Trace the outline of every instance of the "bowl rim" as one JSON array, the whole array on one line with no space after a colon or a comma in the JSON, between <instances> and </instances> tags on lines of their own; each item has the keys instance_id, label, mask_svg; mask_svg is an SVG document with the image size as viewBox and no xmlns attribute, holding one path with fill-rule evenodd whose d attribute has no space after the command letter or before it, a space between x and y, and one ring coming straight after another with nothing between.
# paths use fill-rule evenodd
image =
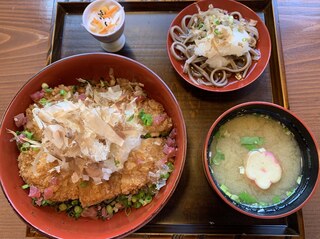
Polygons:
<instances>
[{"instance_id":1,"label":"bowl rim","mask_svg":"<svg viewBox=\"0 0 320 239\"><path fill-rule=\"evenodd\" d=\"M186 82L202 90L210 92L230 92L234 91L239 90L247 86L252 84L254 82L262 75L266 68L269 62L271 55L272 46L269 31L266 25L256 13L252 9L245 5L240 2L232 0L203 0L191 3L180 11L172 21L169 28L167 35L167 53L172 66L182 79ZM173 62L177 61L172 55L170 49L171 44L172 46L172 40L170 34L170 27L174 26L174 22L182 15L182 13L195 6L199 3L204 3L208 5L210 4L214 4L215 2L219 2L223 3L228 2L247 11L256 16L256 20L261 24L261 28L264 33L266 33L264 37L266 42L266 45L268 49L268 54L262 59L265 59L265 63L259 63L261 59L257 61L257 64L263 64L261 70L256 77L249 81L244 84L240 84L240 86L236 87L229 87L233 85L228 84L222 87L208 86L197 84L193 82L193 81L189 79L188 75L184 74ZM247 79L247 77L253 72L249 72L249 74L242 81ZM233 84L239 84L237 82Z\"/></svg>"},{"instance_id":2,"label":"bowl rim","mask_svg":"<svg viewBox=\"0 0 320 239\"><path fill-rule=\"evenodd\" d=\"M219 196L222 200L234 209L239 212L245 215L260 219L276 219L285 217L290 215L296 212L302 208L310 199L315 192L320 182L320 152L319 147L317 141L312 132L307 125L303 122L301 120L296 114L290 111L284 107L274 103L262 101L251 101L249 102L241 103L234 106L228 109L219 116L213 123L210 127L205 139L203 147L202 163L206 178L211 187ZM251 213L240 208L228 200L227 196L223 194L214 181L211 175L209 168L207 156L208 150L208 143L210 140L212 133L214 129L221 120L227 115L235 110L248 106L255 106L253 105L260 106L267 106L276 108L284 111L295 118L307 131L311 138L314 144L315 148L317 152L319 165L318 167L318 171L315 184L312 189L312 190L304 201L300 205L289 211L281 214L275 215L262 215Z\"/></svg>"},{"instance_id":3,"label":"bowl rim","mask_svg":"<svg viewBox=\"0 0 320 239\"><path fill-rule=\"evenodd\" d=\"M178 173L174 180L175 180L169 193L162 195L164 196L159 205L156 209L151 211L146 218L142 223L138 223L135 227L132 227L127 231L123 233L118 233L109 238L124 237L136 231L145 225L149 222L162 210L174 193L178 185L182 175L184 168L186 159L187 147L187 133L186 126L182 111L178 102L176 98L173 93L169 87L155 72L146 66L139 62L131 58L116 54L112 53L98 52L93 52L91 53L83 53L69 56L58 60L52 63L47 65L40 70L29 78L19 89L14 96L6 108L3 114L1 121L0 130L0 134L3 132L4 122L8 116L8 113L18 96L28 84L45 71L49 68L53 67L58 64L63 64L64 61L72 60L74 58L85 57L89 56L114 57L121 59L137 66L145 71L149 71L151 75L159 81L166 89L177 107L177 114L181 120L180 122L183 135L183 139L180 143L181 147L179 147L181 151L181 166ZM56 233L51 233L42 229L44 227L39 227L34 225L29 222L28 218L22 215L19 210L8 196L6 188L3 184L3 179L0 173L0 187L2 190L5 197L15 213L15 214L19 216L25 224L34 229L40 233L51 238L58 238ZM101 236L101 238L105 238L105 236Z\"/></svg>"}]
</instances>

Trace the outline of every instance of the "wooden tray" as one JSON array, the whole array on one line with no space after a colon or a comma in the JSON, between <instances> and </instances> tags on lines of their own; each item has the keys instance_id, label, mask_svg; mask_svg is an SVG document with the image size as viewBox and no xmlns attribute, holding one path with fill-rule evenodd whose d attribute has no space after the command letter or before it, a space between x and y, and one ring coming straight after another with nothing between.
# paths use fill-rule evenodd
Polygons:
<instances>
[{"instance_id":1,"label":"wooden tray","mask_svg":"<svg viewBox=\"0 0 320 239\"><path fill-rule=\"evenodd\" d=\"M174 194L162 211L148 224L135 233L135 235L180 235L193 235L238 236L243 235L295 237L304 237L302 211L285 218L272 220L261 220L242 215L224 203L214 192L210 187L204 175L201 159L204 140L208 130L215 119L228 108L240 103L250 101L266 101L273 102L288 108L288 101L283 60L276 7L276 0L245 0L241 2L255 10L265 22L269 30L272 42L272 52L269 64L264 72L257 81L243 89L234 92L224 93L212 93L203 91L192 86L180 78L171 65L166 50L166 39L169 26L178 12L191 3L191 1L167 2L121 2L126 12L126 24L125 29L126 45L118 54L137 60L151 69L165 81L176 97L184 114L188 136L188 147L186 163L182 177ZM102 51L99 44L81 25L81 15L88 2L57 1L52 26L52 43L48 58L49 63L74 54ZM29 231L31 236L36 236Z\"/></svg>"}]
</instances>

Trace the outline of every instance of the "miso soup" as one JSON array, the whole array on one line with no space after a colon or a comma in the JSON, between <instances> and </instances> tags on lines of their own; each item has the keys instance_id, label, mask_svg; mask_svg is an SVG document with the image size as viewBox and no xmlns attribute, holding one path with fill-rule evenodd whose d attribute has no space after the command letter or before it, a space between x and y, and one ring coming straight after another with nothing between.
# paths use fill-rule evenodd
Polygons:
<instances>
[{"instance_id":1,"label":"miso soup","mask_svg":"<svg viewBox=\"0 0 320 239\"><path fill-rule=\"evenodd\" d=\"M300 183L301 177L301 152L293 134L281 123L265 115L251 114L236 117L222 125L217 133L216 133L210 146L209 161L211 170L219 186L224 193L232 199L240 203L263 207L279 203L284 200L292 194Z\"/></svg>"}]
</instances>

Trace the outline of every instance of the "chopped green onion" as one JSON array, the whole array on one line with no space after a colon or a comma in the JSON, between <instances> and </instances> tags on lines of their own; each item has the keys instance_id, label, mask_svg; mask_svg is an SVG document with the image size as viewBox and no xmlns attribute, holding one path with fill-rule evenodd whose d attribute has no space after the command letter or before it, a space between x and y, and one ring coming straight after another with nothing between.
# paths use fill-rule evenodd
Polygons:
<instances>
[{"instance_id":1,"label":"chopped green onion","mask_svg":"<svg viewBox=\"0 0 320 239\"><path fill-rule=\"evenodd\" d=\"M30 186L28 184L24 184L21 188L24 189L28 189Z\"/></svg>"},{"instance_id":2,"label":"chopped green onion","mask_svg":"<svg viewBox=\"0 0 320 239\"><path fill-rule=\"evenodd\" d=\"M302 176L299 176L296 181L298 185L299 184L301 183Z\"/></svg>"},{"instance_id":3,"label":"chopped green onion","mask_svg":"<svg viewBox=\"0 0 320 239\"><path fill-rule=\"evenodd\" d=\"M26 130L25 130L20 133L24 134L28 139L32 139L34 133L32 132L30 132Z\"/></svg>"},{"instance_id":4,"label":"chopped green onion","mask_svg":"<svg viewBox=\"0 0 320 239\"><path fill-rule=\"evenodd\" d=\"M281 200L280 196L274 196L272 199L273 203L276 204L280 202L281 202Z\"/></svg>"},{"instance_id":5,"label":"chopped green onion","mask_svg":"<svg viewBox=\"0 0 320 239\"><path fill-rule=\"evenodd\" d=\"M239 196L232 194L230 197L231 199L235 201L239 201Z\"/></svg>"},{"instance_id":6,"label":"chopped green onion","mask_svg":"<svg viewBox=\"0 0 320 239\"><path fill-rule=\"evenodd\" d=\"M133 205L134 208L140 208L142 205L139 201L137 203L136 201Z\"/></svg>"},{"instance_id":7,"label":"chopped green onion","mask_svg":"<svg viewBox=\"0 0 320 239\"><path fill-rule=\"evenodd\" d=\"M140 190L137 196L139 199L143 198L145 196L145 192L141 190Z\"/></svg>"},{"instance_id":8,"label":"chopped green onion","mask_svg":"<svg viewBox=\"0 0 320 239\"><path fill-rule=\"evenodd\" d=\"M141 138L147 139L152 137L150 133L148 133L146 134L141 136Z\"/></svg>"},{"instance_id":9,"label":"chopped green onion","mask_svg":"<svg viewBox=\"0 0 320 239\"><path fill-rule=\"evenodd\" d=\"M51 205L54 203L52 201L48 200L42 200L41 205L44 206Z\"/></svg>"},{"instance_id":10,"label":"chopped green onion","mask_svg":"<svg viewBox=\"0 0 320 239\"><path fill-rule=\"evenodd\" d=\"M30 147L30 143L29 142L25 142L25 144L24 142L20 148L20 151L24 152L28 150Z\"/></svg>"},{"instance_id":11,"label":"chopped green onion","mask_svg":"<svg viewBox=\"0 0 320 239\"><path fill-rule=\"evenodd\" d=\"M148 193L152 195L155 195L156 194L158 190L156 188L156 184L150 184L152 185L148 185Z\"/></svg>"},{"instance_id":12,"label":"chopped green onion","mask_svg":"<svg viewBox=\"0 0 320 239\"><path fill-rule=\"evenodd\" d=\"M65 96L66 95L66 91L63 89L62 88L59 92L59 93L61 96Z\"/></svg>"},{"instance_id":13,"label":"chopped green onion","mask_svg":"<svg viewBox=\"0 0 320 239\"><path fill-rule=\"evenodd\" d=\"M242 145L250 151L260 148L256 146L258 145Z\"/></svg>"},{"instance_id":14,"label":"chopped green onion","mask_svg":"<svg viewBox=\"0 0 320 239\"><path fill-rule=\"evenodd\" d=\"M242 137L240 140L241 145L242 145L248 149L249 151L259 148L263 145L264 141L265 140L261 137Z\"/></svg>"},{"instance_id":15,"label":"chopped green onion","mask_svg":"<svg viewBox=\"0 0 320 239\"><path fill-rule=\"evenodd\" d=\"M114 198L110 199L103 201L107 204L110 204L114 202Z\"/></svg>"},{"instance_id":16,"label":"chopped green onion","mask_svg":"<svg viewBox=\"0 0 320 239\"><path fill-rule=\"evenodd\" d=\"M47 88L43 90L47 93L50 93L54 90L51 88Z\"/></svg>"},{"instance_id":17,"label":"chopped green onion","mask_svg":"<svg viewBox=\"0 0 320 239\"><path fill-rule=\"evenodd\" d=\"M49 86L47 83L42 83L42 86L41 84L42 89L46 89L50 87Z\"/></svg>"},{"instance_id":18,"label":"chopped green onion","mask_svg":"<svg viewBox=\"0 0 320 239\"><path fill-rule=\"evenodd\" d=\"M219 139L221 136L221 132L219 131L217 131L214 136L215 138Z\"/></svg>"},{"instance_id":19,"label":"chopped green onion","mask_svg":"<svg viewBox=\"0 0 320 239\"><path fill-rule=\"evenodd\" d=\"M69 203L65 205L67 205L67 210L71 209L73 206L69 201Z\"/></svg>"},{"instance_id":20,"label":"chopped green onion","mask_svg":"<svg viewBox=\"0 0 320 239\"><path fill-rule=\"evenodd\" d=\"M200 29L204 27L204 23L202 22L200 22L197 28Z\"/></svg>"},{"instance_id":21,"label":"chopped green onion","mask_svg":"<svg viewBox=\"0 0 320 239\"><path fill-rule=\"evenodd\" d=\"M61 203L58 208L59 208L59 211L63 211L67 210L68 207L67 206L65 203Z\"/></svg>"},{"instance_id":22,"label":"chopped green onion","mask_svg":"<svg viewBox=\"0 0 320 239\"><path fill-rule=\"evenodd\" d=\"M226 185L222 184L220 187L221 190L225 193L229 191L228 187Z\"/></svg>"},{"instance_id":23,"label":"chopped green onion","mask_svg":"<svg viewBox=\"0 0 320 239\"><path fill-rule=\"evenodd\" d=\"M166 164L169 168L169 172L172 172L174 170L174 166L171 162L167 162Z\"/></svg>"},{"instance_id":24,"label":"chopped green onion","mask_svg":"<svg viewBox=\"0 0 320 239\"><path fill-rule=\"evenodd\" d=\"M120 162L119 160L115 159L114 160L115 166L118 167L119 167L121 163Z\"/></svg>"},{"instance_id":25,"label":"chopped green onion","mask_svg":"<svg viewBox=\"0 0 320 239\"><path fill-rule=\"evenodd\" d=\"M228 19L230 24L232 24L234 21L234 17L233 16L229 16L229 18Z\"/></svg>"},{"instance_id":26,"label":"chopped green onion","mask_svg":"<svg viewBox=\"0 0 320 239\"><path fill-rule=\"evenodd\" d=\"M229 197L233 196L232 195L228 190L227 192L224 193Z\"/></svg>"},{"instance_id":27,"label":"chopped green onion","mask_svg":"<svg viewBox=\"0 0 320 239\"><path fill-rule=\"evenodd\" d=\"M113 215L113 209L111 205L107 205L106 208L106 210L109 215Z\"/></svg>"},{"instance_id":28,"label":"chopped green onion","mask_svg":"<svg viewBox=\"0 0 320 239\"><path fill-rule=\"evenodd\" d=\"M48 101L46 98L41 98L39 101L40 104L44 106L45 105L49 102Z\"/></svg>"},{"instance_id":29,"label":"chopped green onion","mask_svg":"<svg viewBox=\"0 0 320 239\"><path fill-rule=\"evenodd\" d=\"M138 199L137 195L134 195L131 197L131 201L134 203L138 201Z\"/></svg>"},{"instance_id":30,"label":"chopped green onion","mask_svg":"<svg viewBox=\"0 0 320 239\"><path fill-rule=\"evenodd\" d=\"M263 143L263 138L259 137L242 137L240 140L241 144L257 144L262 145Z\"/></svg>"},{"instance_id":31,"label":"chopped green onion","mask_svg":"<svg viewBox=\"0 0 320 239\"><path fill-rule=\"evenodd\" d=\"M88 186L88 182L87 181L83 181L80 183L80 187L83 188L87 187Z\"/></svg>"},{"instance_id":32,"label":"chopped green onion","mask_svg":"<svg viewBox=\"0 0 320 239\"><path fill-rule=\"evenodd\" d=\"M245 192L243 192L238 195L241 202L248 204L258 203L257 202L257 201L254 197L249 194Z\"/></svg>"},{"instance_id":33,"label":"chopped green onion","mask_svg":"<svg viewBox=\"0 0 320 239\"><path fill-rule=\"evenodd\" d=\"M125 207L129 207L131 204L131 202L129 202L128 197L124 195L121 195L117 197L118 201L119 202Z\"/></svg>"},{"instance_id":34,"label":"chopped green onion","mask_svg":"<svg viewBox=\"0 0 320 239\"><path fill-rule=\"evenodd\" d=\"M161 174L160 178L163 179L168 179L170 175L168 172L164 174Z\"/></svg>"},{"instance_id":35,"label":"chopped green onion","mask_svg":"<svg viewBox=\"0 0 320 239\"><path fill-rule=\"evenodd\" d=\"M285 129L285 134L288 135L293 135L293 134L287 127L283 125L284 131Z\"/></svg>"},{"instance_id":36,"label":"chopped green onion","mask_svg":"<svg viewBox=\"0 0 320 239\"><path fill-rule=\"evenodd\" d=\"M132 114L127 120L127 122L129 122L133 120L134 118L134 114Z\"/></svg>"},{"instance_id":37,"label":"chopped green onion","mask_svg":"<svg viewBox=\"0 0 320 239\"><path fill-rule=\"evenodd\" d=\"M117 213L119 210L119 208L115 206L113 209L114 213Z\"/></svg>"},{"instance_id":38,"label":"chopped green onion","mask_svg":"<svg viewBox=\"0 0 320 239\"><path fill-rule=\"evenodd\" d=\"M293 194L294 190L290 191L287 191L286 194L287 197L291 196Z\"/></svg>"},{"instance_id":39,"label":"chopped green onion","mask_svg":"<svg viewBox=\"0 0 320 239\"><path fill-rule=\"evenodd\" d=\"M210 159L210 162L211 166L214 165L220 165L221 161L225 160L225 155L218 149L216 153L213 158Z\"/></svg>"},{"instance_id":40,"label":"chopped green onion","mask_svg":"<svg viewBox=\"0 0 320 239\"><path fill-rule=\"evenodd\" d=\"M132 195L120 195L109 200L105 200L99 204L100 210L98 207L98 217L104 220L104 219L112 217L114 214L123 209L128 216L131 212L132 208L136 208L137 209L148 204L152 202L153 197L156 193L155 188L156 190L156 184L148 184L147 186L140 189L136 194ZM71 217L78 219L81 215L84 210L80 202L77 198L76 200L71 200L61 203L55 203L51 201L47 200L43 200L42 203L43 206L47 205L51 205L55 206L56 210L60 212L64 211ZM106 210L107 217L103 217L101 213L101 209ZM169 168L173 167L173 164L171 162L167 162Z\"/></svg>"},{"instance_id":41,"label":"chopped green onion","mask_svg":"<svg viewBox=\"0 0 320 239\"><path fill-rule=\"evenodd\" d=\"M219 35L220 33L218 29L215 29L214 32L216 35Z\"/></svg>"},{"instance_id":42,"label":"chopped green onion","mask_svg":"<svg viewBox=\"0 0 320 239\"><path fill-rule=\"evenodd\" d=\"M147 126L151 126L153 121L152 115L150 114L145 113L143 109L142 109L139 114L139 118L143 121L143 124Z\"/></svg>"},{"instance_id":43,"label":"chopped green onion","mask_svg":"<svg viewBox=\"0 0 320 239\"><path fill-rule=\"evenodd\" d=\"M79 206L75 206L74 208L74 212L77 214L81 214L81 213L83 209Z\"/></svg>"},{"instance_id":44,"label":"chopped green onion","mask_svg":"<svg viewBox=\"0 0 320 239\"><path fill-rule=\"evenodd\" d=\"M72 206L75 206L79 204L79 201L77 200L73 200L71 203Z\"/></svg>"},{"instance_id":45,"label":"chopped green onion","mask_svg":"<svg viewBox=\"0 0 320 239\"><path fill-rule=\"evenodd\" d=\"M263 202L259 202L258 204L263 207L269 206L268 205L268 203Z\"/></svg>"},{"instance_id":46,"label":"chopped green onion","mask_svg":"<svg viewBox=\"0 0 320 239\"><path fill-rule=\"evenodd\" d=\"M139 199L139 201L143 207L144 206L147 204L144 199Z\"/></svg>"},{"instance_id":47,"label":"chopped green onion","mask_svg":"<svg viewBox=\"0 0 320 239\"><path fill-rule=\"evenodd\" d=\"M152 200L152 196L150 195L146 195L145 200L146 204L150 203Z\"/></svg>"}]
</instances>

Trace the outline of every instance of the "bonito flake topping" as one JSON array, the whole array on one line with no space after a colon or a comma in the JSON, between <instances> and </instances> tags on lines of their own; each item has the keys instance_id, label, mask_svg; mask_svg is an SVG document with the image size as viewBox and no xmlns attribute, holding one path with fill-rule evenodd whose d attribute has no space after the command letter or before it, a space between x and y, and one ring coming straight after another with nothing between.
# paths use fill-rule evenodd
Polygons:
<instances>
[{"instance_id":1,"label":"bonito flake topping","mask_svg":"<svg viewBox=\"0 0 320 239\"><path fill-rule=\"evenodd\" d=\"M47 162L58 161L60 165L55 169L58 173L61 167L71 167L77 165L71 178L73 183L77 182L81 179L86 181L92 178L96 184L102 183L101 179L108 180L111 174L122 169L124 164L127 160L130 152L141 144L141 135L147 134L144 129L133 117L130 121L128 118L138 113L136 102L137 97L133 94L129 94L118 85L112 87L108 87L106 92L98 92L88 83L85 94L91 96L81 100L65 99L62 101L54 101L47 104L42 108L36 106L32 111L33 119L38 127L42 131L41 150L47 153Z\"/></svg>"}]
</instances>

